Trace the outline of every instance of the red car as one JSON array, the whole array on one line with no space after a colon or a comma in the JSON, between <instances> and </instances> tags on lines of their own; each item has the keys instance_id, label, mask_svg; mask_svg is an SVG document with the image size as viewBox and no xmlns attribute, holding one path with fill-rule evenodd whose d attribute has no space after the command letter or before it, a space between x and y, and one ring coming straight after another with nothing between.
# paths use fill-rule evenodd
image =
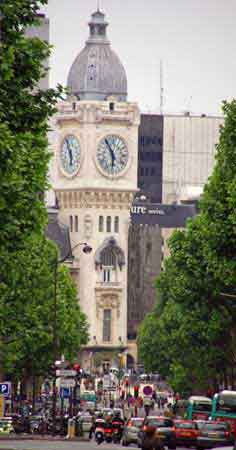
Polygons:
<instances>
[{"instance_id":1,"label":"red car","mask_svg":"<svg viewBox=\"0 0 236 450\"><path fill-rule=\"evenodd\" d=\"M198 428L196 423L190 420L186 420L182 419L184 420L175 420L175 424L176 442L177 445L183 445L186 447L195 446L196 448L197 444L197 438L199 433Z\"/></svg>"}]
</instances>

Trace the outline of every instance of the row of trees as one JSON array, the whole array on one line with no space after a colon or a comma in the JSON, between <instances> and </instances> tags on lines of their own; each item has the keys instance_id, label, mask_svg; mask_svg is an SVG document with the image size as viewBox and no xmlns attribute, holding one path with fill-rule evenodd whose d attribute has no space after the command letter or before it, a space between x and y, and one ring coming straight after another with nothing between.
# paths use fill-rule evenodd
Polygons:
<instances>
[{"instance_id":1,"label":"row of trees","mask_svg":"<svg viewBox=\"0 0 236 450\"><path fill-rule=\"evenodd\" d=\"M236 363L236 329L235 325L236 313L236 101L222 104L225 121L220 133L220 139L217 148L216 163L213 173L205 187L199 207L199 214L187 223L186 229L175 231L169 241L170 257L165 260L164 269L157 281L157 301L153 312L146 317L140 329L138 339L140 356L148 370L156 370L169 379L174 389L184 392L200 391L205 392L209 386L217 390L220 384L234 386Z\"/></svg>"},{"instance_id":2,"label":"row of trees","mask_svg":"<svg viewBox=\"0 0 236 450\"><path fill-rule=\"evenodd\" d=\"M36 16L40 8L48 0L5 0L0 2L0 23L1 31L0 54L0 236L0 369L16 380L32 375L45 374L53 360L53 292L55 264L59 258L56 246L45 238L45 229L47 222L47 213L42 195L48 188L48 181L47 177L50 154L47 137L49 119L55 112L56 104L63 94L62 86L58 86L56 90L51 89L44 91L38 90L38 83L45 73L44 60L49 57L51 49L47 43L37 38L25 38L25 28L37 24ZM66 267L59 268L57 300L58 304L57 324L58 332L58 353L63 354L69 359L73 359L77 354L79 347L87 341L87 322L78 305L76 290Z\"/></svg>"}]
</instances>

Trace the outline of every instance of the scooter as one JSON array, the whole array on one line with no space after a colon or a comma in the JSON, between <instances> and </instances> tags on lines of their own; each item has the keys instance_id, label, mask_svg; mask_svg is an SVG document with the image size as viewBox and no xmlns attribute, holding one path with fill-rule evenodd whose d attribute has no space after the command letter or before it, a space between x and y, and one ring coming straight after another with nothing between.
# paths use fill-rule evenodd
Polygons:
<instances>
[{"instance_id":1,"label":"scooter","mask_svg":"<svg viewBox=\"0 0 236 450\"><path fill-rule=\"evenodd\" d=\"M95 432L95 440L98 445L100 445L104 440L104 430L101 428L97 428Z\"/></svg>"},{"instance_id":2,"label":"scooter","mask_svg":"<svg viewBox=\"0 0 236 450\"><path fill-rule=\"evenodd\" d=\"M107 443L111 443L113 439L113 428L111 424L110 426L108 426L104 427L104 438Z\"/></svg>"}]
</instances>

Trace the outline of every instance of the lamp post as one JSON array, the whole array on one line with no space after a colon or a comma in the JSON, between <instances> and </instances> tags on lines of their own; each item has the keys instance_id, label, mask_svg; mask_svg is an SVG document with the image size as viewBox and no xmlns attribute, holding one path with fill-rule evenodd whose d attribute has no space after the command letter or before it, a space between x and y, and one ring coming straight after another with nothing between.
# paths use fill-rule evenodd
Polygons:
<instances>
[{"instance_id":1,"label":"lamp post","mask_svg":"<svg viewBox=\"0 0 236 450\"><path fill-rule=\"evenodd\" d=\"M57 321L57 297L58 275L58 269L59 265L63 263L67 260L71 259L71 252L79 246L83 246L83 253L87 254L91 253L92 249L88 244L83 242L84 243L79 243L72 248L70 252L64 257L60 260L56 259L54 269L54 283L53 306L53 357L54 363L53 386L53 391L52 414L52 430L54 435L56 431L56 404L57 400L56 379L56 368L58 361L57 362L58 354L58 344Z\"/></svg>"}]
</instances>

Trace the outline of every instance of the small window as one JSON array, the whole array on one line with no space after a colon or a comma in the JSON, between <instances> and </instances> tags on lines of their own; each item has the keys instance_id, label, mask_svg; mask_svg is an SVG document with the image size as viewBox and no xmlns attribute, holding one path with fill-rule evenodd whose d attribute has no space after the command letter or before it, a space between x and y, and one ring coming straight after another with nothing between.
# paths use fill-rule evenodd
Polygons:
<instances>
[{"instance_id":1,"label":"small window","mask_svg":"<svg viewBox=\"0 0 236 450\"><path fill-rule=\"evenodd\" d=\"M103 232L104 226L104 220L103 216L99 216L99 232Z\"/></svg>"},{"instance_id":2,"label":"small window","mask_svg":"<svg viewBox=\"0 0 236 450\"><path fill-rule=\"evenodd\" d=\"M75 216L74 220L75 218L75 232L78 232L78 216Z\"/></svg>"},{"instance_id":3,"label":"small window","mask_svg":"<svg viewBox=\"0 0 236 450\"><path fill-rule=\"evenodd\" d=\"M114 102L110 102L109 104L109 108L111 112L113 112L115 108L115 106Z\"/></svg>"},{"instance_id":4,"label":"small window","mask_svg":"<svg viewBox=\"0 0 236 450\"><path fill-rule=\"evenodd\" d=\"M70 226L69 224L70 228L70 232L73 232L73 216L70 216L69 218Z\"/></svg>"},{"instance_id":5,"label":"small window","mask_svg":"<svg viewBox=\"0 0 236 450\"><path fill-rule=\"evenodd\" d=\"M144 168L141 168L141 172L140 170L141 173L141 176L144 176Z\"/></svg>"},{"instance_id":6,"label":"small window","mask_svg":"<svg viewBox=\"0 0 236 450\"><path fill-rule=\"evenodd\" d=\"M149 174L149 168L145 168L145 176L148 176Z\"/></svg>"},{"instance_id":7,"label":"small window","mask_svg":"<svg viewBox=\"0 0 236 450\"><path fill-rule=\"evenodd\" d=\"M73 101L72 106L73 111L76 111L76 102L74 102Z\"/></svg>"},{"instance_id":8,"label":"small window","mask_svg":"<svg viewBox=\"0 0 236 450\"><path fill-rule=\"evenodd\" d=\"M106 342L110 342L111 340L111 309L104 309L103 320L103 341Z\"/></svg>"},{"instance_id":9,"label":"small window","mask_svg":"<svg viewBox=\"0 0 236 450\"><path fill-rule=\"evenodd\" d=\"M153 168L155 167L151 168L151 176L154 176L155 174L155 168Z\"/></svg>"},{"instance_id":10,"label":"small window","mask_svg":"<svg viewBox=\"0 0 236 450\"><path fill-rule=\"evenodd\" d=\"M107 232L111 232L111 216L107 216L106 226L106 230Z\"/></svg>"},{"instance_id":11,"label":"small window","mask_svg":"<svg viewBox=\"0 0 236 450\"><path fill-rule=\"evenodd\" d=\"M115 233L119 233L119 217L117 216L115 217L114 226L114 231Z\"/></svg>"}]
</instances>

